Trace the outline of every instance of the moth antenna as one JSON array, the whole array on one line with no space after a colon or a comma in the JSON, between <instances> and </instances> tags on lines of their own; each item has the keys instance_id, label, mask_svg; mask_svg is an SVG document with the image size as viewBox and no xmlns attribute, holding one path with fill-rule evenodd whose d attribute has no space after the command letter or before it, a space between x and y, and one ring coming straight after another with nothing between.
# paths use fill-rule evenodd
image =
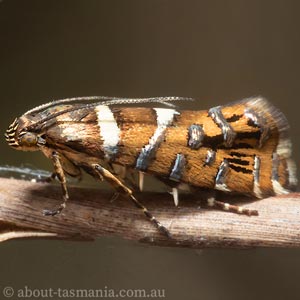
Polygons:
<instances>
[{"instance_id":1,"label":"moth antenna","mask_svg":"<svg viewBox=\"0 0 300 300\"><path fill-rule=\"evenodd\" d=\"M100 96L89 96L91 97L86 97L68 98L50 102L46 103L26 112L24 116L35 113L37 113L50 107L55 106L59 104L66 104L71 103L73 104L79 102L87 101L106 100L106 101L92 103L88 104L84 104L84 106L80 107L77 106L68 108L60 111L42 119L34 123L25 129L30 130L33 128L38 128L38 125L44 124L44 123L61 115L67 113L81 109L93 108L99 105L104 105L108 106L111 105L130 104L153 103L162 103L166 105L166 102L171 101L169 102L176 101L193 101L193 98L185 97L164 97L142 98L133 98L135 99L127 98L123 98Z\"/></svg>"},{"instance_id":2,"label":"moth antenna","mask_svg":"<svg viewBox=\"0 0 300 300\"><path fill-rule=\"evenodd\" d=\"M73 104L77 102L90 101L103 100L107 100L118 99L114 97L100 96L88 96L86 97L80 97L66 98L57 100L53 100L42 105L36 107L26 112L25 113L24 115L32 114L33 113L37 113L50 107L55 106L59 104L66 104L71 103Z\"/></svg>"},{"instance_id":3,"label":"moth antenna","mask_svg":"<svg viewBox=\"0 0 300 300\"><path fill-rule=\"evenodd\" d=\"M173 96L165 97L138 98L124 98L120 97L98 96L87 96L83 97L78 97L68 98L56 100L51 101L44 104L36 107L24 113L24 115L32 114L33 113L37 113L50 107L55 106L59 104L71 104L92 101L104 100L93 104L96 105L102 104L105 105L125 104L146 103L150 103L157 102L162 103L168 106L172 106L172 104L168 104L164 102L181 101L194 101L194 99L189 97L177 97Z\"/></svg>"},{"instance_id":4,"label":"moth antenna","mask_svg":"<svg viewBox=\"0 0 300 300\"><path fill-rule=\"evenodd\" d=\"M194 99L189 97L177 97L171 96L169 97L162 97L142 98L114 98L110 100L99 103L97 104L108 105L113 105L128 104L132 104L151 103L161 103L168 106L175 106L175 105L166 102L181 101L194 101Z\"/></svg>"}]
</instances>

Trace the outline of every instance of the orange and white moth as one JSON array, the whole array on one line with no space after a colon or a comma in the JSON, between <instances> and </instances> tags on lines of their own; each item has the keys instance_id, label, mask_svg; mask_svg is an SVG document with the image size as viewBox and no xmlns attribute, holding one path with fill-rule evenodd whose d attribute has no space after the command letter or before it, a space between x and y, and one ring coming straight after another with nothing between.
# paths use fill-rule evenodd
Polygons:
<instances>
[{"instance_id":1,"label":"orange and white moth","mask_svg":"<svg viewBox=\"0 0 300 300\"><path fill-rule=\"evenodd\" d=\"M289 125L284 115L262 97L254 97L222 106L213 107L208 110L178 110L174 108L155 108L143 107L142 103L168 103L186 98L172 97L137 99L99 97L83 97L54 101L34 108L15 120L9 127L5 134L8 144L18 150L31 151L40 150L53 161L54 171L52 178L57 177L61 183L63 192L63 201L57 209L44 211L44 215L57 215L63 210L69 197L66 182L66 175L80 178L82 170L96 178L106 180L114 186L118 192L130 198L164 234L169 235L169 231L160 223L134 195L135 188L143 189L145 173L153 175L171 188L175 205L178 205L180 189L192 189L196 193L204 189L221 191L225 193L238 193L251 195L260 198L288 193L296 187L297 182L295 165L291 157L291 143L288 134ZM225 203L209 197L207 205L243 214L256 215L257 211ZM132 177L127 176L128 172L137 171L139 176L138 183L132 182Z\"/></svg>"}]
</instances>

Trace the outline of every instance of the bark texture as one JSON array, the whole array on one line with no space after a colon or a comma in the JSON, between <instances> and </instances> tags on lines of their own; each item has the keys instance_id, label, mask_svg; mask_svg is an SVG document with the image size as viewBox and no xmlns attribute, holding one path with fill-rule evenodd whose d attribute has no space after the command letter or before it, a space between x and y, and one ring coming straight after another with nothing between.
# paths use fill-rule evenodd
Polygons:
<instances>
[{"instance_id":1,"label":"bark texture","mask_svg":"<svg viewBox=\"0 0 300 300\"><path fill-rule=\"evenodd\" d=\"M40 183L33 183L28 181L0 178L0 241L16 238L47 238L85 240L91 240L103 236L117 236L127 239L163 246L174 246L194 248L215 247L235 247L239 248L256 247L300 247L300 193L295 193L279 197L273 197L261 200L233 198L229 203L240 204L259 211L259 216L250 217L207 208L199 199L199 195L190 195L181 197L180 207L174 207L172 198L167 193L140 193L136 196L172 234L172 239L168 239L160 233L129 200L121 197L112 202L110 200L112 192L99 189L90 189L75 187L69 187L70 199L66 208L60 216L43 216L41 212L46 208L53 208L61 202L61 189L59 185Z\"/></svg>"}]
</instances>

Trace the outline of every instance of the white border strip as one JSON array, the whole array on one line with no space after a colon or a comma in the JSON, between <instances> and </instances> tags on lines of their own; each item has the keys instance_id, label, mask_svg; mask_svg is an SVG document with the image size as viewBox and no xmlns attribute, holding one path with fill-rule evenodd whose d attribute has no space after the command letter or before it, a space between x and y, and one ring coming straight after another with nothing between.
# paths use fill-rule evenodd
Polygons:
<instances>
[{"instance_id":1,"label":"white border strip","mask_svg":"<svg viewBox=\"0 0 300 300\"><path fill-rule=\"evenodd\" d=\"M103 147L105 154L107 158L110 158L110 156L117 153L118 147L117 148L120 138L120 130L117 124L113 114L111 110L108 106L104 105L98 105L95 109L97 114L98 124L100 131L100 136L103 141Z\"/></svg>"}]
</instances>

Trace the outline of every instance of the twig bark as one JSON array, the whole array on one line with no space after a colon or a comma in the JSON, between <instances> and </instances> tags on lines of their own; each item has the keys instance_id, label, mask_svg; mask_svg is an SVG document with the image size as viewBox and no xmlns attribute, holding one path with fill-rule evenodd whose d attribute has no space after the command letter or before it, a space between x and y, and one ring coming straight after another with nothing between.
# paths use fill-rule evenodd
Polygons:
<instances>
[{"instance_id":1,"label":"twig bark","mask_svg":"<svg viewBox=\"0 0 300 300\"><path fill-rule=\"evenodd\" d=\"M61 195L60 187L52 184L36 183L12 179L0 178L0 241L16 238L30 238L37 237L63 239L90 240L103 236L119 236L126 239L135 240L162 246L177 246L194 248L213 247L300 247L300 193L295 193L280 197L273 197L261 200L243 202L239 199L238 203L259 211L259 215L251 217L199 207L199 201L189 196L183 199L179 208L174 207L170 195L157 193L145 193L136 195L172 234L172 239L168 239L159 232L129 200L120 197L113 202L109 201L111 193L98 189L87 189L75 187L69 187L71 199L62 214L54 217L44 217L41 212L44 208L52 208L60 203Z\"/></svg>"}]
</instances>

